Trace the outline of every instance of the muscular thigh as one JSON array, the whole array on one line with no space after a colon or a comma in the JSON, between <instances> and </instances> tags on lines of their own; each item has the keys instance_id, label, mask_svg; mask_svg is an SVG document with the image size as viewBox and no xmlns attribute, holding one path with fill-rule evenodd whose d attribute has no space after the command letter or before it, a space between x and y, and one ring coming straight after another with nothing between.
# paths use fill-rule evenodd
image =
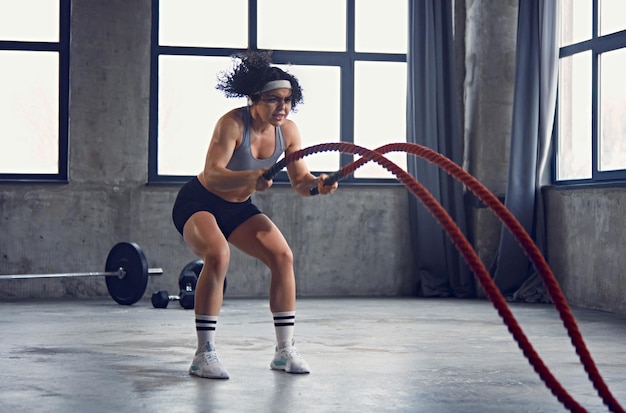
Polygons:
<instances>
[{"instance_id":1,"label":"muscular thigh","mask_svg":"<svg viewBox=\"0 0 626 413\"><path fill-rule=\"evenodd\" d=\"M211 253L222 254L228 251L228 243L218 226L215 218L211 213L204 211L199 211L191 216L184 226L183 237L188 246L199 256L204 257Z\"/></svg>"},{"instance_id":2,"label":"muscular thigh","mask_svg":"<svg viewBox=\"0 0 626 413\"><path fill-rule=\"evenodd\" d=\"M254 257L267 264L272 257L283 254L291 254L291 251L283 235L273 222L265 214L257 214L247 220L234 230L229 238L229 242L245 253Z\"/></svg>"}]
</instances>

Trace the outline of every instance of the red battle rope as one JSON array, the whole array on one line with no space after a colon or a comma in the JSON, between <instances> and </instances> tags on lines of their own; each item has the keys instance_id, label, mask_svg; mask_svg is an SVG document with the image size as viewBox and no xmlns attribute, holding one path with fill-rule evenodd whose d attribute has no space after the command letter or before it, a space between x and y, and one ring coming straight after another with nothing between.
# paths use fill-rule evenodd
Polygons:
<instances>
[{"instance_id":1,"label":"red battle rope","mask_svg":"<svg viewBox=\"0 0 626 413\"><path fill-rule=\"evenodd\" d=\"M444 229L473 272L525 356L541 379L560 402L571 412L585 412L586 410L572 398L551 373L535 350L512 314L506 301L494 283L484 265L460 229L441 205L416 179L381 154L394 151L401 151L418 156L436 165L461 182L495 213L516 238L542 278L587 374L597 392L611 412L625 412L605 384L587 348L571 311L555 277L540 251L522 226L498 199L476 179L446 157L422 145L407 143L394 143L383 146L374 151L346 142L315 145L288 155L265 172L264 176L270 180L283 168L292 162L315 153L327 151L336 151L361 155L362 158L347 165L332 175L328 180L334 182L348 175L368 161L375 161L392 173L412 192L433 215Z\"/></svg>"}]
</instances>

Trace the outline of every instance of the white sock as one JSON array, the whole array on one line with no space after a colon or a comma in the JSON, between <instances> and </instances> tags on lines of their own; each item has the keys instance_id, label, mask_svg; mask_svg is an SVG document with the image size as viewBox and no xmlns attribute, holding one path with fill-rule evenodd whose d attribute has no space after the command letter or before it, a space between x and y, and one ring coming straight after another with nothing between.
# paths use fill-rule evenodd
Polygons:
<instances>
[{"instance_id":1,"label":"white sock","mask_svg":"<svg viewBox=\"0 0 626 413\"><path fill-rule=\"evenodd\" d=\"M211 346L214 347L217 319L218 321L218 316L196 315L195 321L198 343L197 351L199 352L204 350L207 343Z\"/></svg>"},{"instance_id":2,"label":"white sock","mask_svg":"<svg viewBox=\"0 0 626 413\"><path fill-rule=\"evenodd\" d=\"M286 312L279 312L273 313L273 317L276 335L277 345L279 349L286 347L292 346L293 337L295 320L295 311L290 311Z\"/></svg>"}]
</instances>

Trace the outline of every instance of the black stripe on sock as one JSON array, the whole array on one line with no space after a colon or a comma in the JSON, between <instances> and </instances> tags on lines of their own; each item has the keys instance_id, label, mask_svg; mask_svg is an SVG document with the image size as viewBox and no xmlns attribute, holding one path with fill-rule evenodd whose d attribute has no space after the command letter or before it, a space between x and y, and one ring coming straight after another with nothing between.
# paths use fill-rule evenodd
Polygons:
<instances>
[{"instance_id":1,"label":"black stripe on sock","mask_svg":"<svg viewBox=\"0 0 626 413\"><path fill-rule=\"evenodd\" d=\"M292 322L293 323L276 323L275 321L274 326L277 327L282 327L293 326L296 324Z\"/></svg>"},{"instance_id":2,"label":"black stripe on sock","mask_svg":"<svg viewBox=\"0 0 626 413\"><path fill-rule=\"evenodd\" d=\"M216 330L216 325L217 321L215 320L203 320L197 319L195 320L196 324L196 331L212 331ZM205 325L208 324L210 325Z\"/></svg>"},{"instance_id":3,"label":"black stripe on sock","mask_svg":"<svg viewBox=\"0 0 626 413\"><path fill-rule=\"evenodd\" d=\"M284 320L295 319L295 315L290 315L286 316L274 316L273 320Z\"/></svg>"}]
</instances>

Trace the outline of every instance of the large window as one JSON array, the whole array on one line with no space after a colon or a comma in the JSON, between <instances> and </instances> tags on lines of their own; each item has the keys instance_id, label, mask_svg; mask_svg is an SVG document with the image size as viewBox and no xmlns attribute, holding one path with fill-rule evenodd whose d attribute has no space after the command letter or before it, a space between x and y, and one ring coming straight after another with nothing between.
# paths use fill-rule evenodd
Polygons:
<instances>
[{"instance_id":1,"label":"large window","mask_svg":"<svg viewBox=\"0 0 626 413\"><path fill-rule=\"evenodd\" d=\"M0 181L67 181L68 143L69 49L69 32L70 0L0 0Z\"/></svg>"},{"instance_id":2,"label":"large window","mask_svg":"<svg viewBox=\"0 0 626 413\"><path fill-rule=\"evenodd\" d=\"M626 179L626 119L624 112L626 105L626 78L623 73L626 66L626 3L622 0L561 0L562 25L558 93L557 137L555 171L556 183L579 183Z\"/></svg>"},{"instance_id":3,"label":"large window","mask_svg":"<svg viewBox=\"0 0 626 413\"><path fill-rule=\"evenodd\" d=\"M406 141L405 127L407 24L408 0L312 0L308 1L276 0L240 0L218 1L196 0L153 0L153 42L151 92L151 120L149 178L151 182L181 182L201 171L213 128L218 118L231 108L247 105L245 99L226 99L215 87L218 72L232 67L231 55L248 49L271 50L274 63L296 76L302 85L305 102L289 115L299 127L305 147L321 143L347 141L372 149L391 142ZM353 160L353 156L334 152L310 155L305 159L313 172L333 172ZM358 169L350 180L362 182L384 182L393 176L374 163ZM390 153L390 159L406 168L406 155ZM286 180L283 172L276 181Z\"/></svg>"}]
</instances>

